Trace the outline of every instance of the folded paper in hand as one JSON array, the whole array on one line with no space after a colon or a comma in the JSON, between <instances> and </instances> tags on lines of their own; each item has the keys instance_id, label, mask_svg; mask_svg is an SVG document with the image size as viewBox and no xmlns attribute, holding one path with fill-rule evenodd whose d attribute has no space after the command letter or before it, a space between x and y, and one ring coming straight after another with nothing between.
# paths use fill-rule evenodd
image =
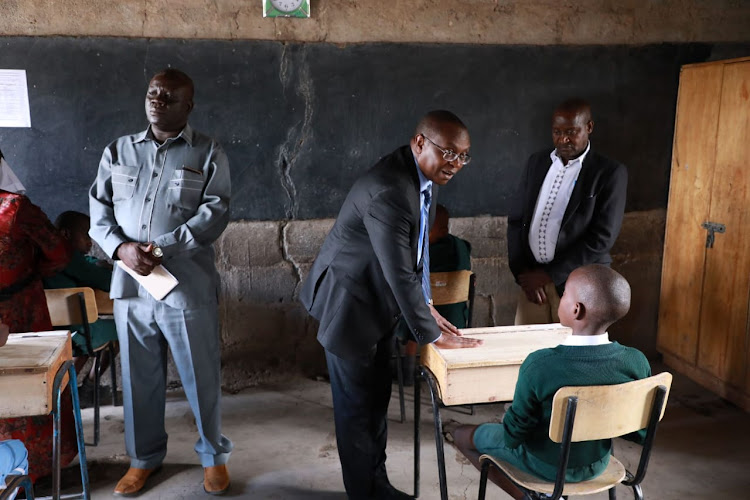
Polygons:
<instances>
[{"instance_id":1,"label":"folded paper in hand","mask_svg":"<svg viewBox=\"0 0 750 500\"><path fill-rule=\"evenodd\" d=\"M171 290L177 286L178 280L165 268L161 265L156 266L149 275L145 276L139 274L130 268L121 261L117 261L118 266L122 268L150 293L155 299L162 300Z\"/></svg>"}]
</instances>

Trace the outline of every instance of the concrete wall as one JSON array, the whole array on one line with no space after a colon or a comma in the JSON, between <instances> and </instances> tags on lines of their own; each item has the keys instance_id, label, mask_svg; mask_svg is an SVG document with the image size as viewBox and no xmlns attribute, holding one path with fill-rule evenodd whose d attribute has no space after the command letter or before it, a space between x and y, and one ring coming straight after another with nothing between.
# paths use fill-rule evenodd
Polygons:
<instances>
[{"instance_id":1,"label":"concrete wall","mask_svg":"<svg viewBox=\"0 0 750 500\"><path fill-rule=\"evenodd\" d=\"M312 0L312 18L307 20L293 19L263 19L261 0L3 0L0 4L0 35L47 36L51 35L168 38L254 39L343 43L372 42L429 42L499 44L641 44L665 42L718 42L745 41L750 23L750 2L743 0L393 0L384 2L371 0Z\"/></svg>"},{"instance_id":2,"label":"concrete wall","mask_svg":"<svg viewBox=\"0 0 750 500\"><path fill-rule=\"evenodd\" d=\"M325 368L322 350L315 340L315 326L296 299L299 287L306 275L326 234L333 224L333 219L282 222L233 222L216 245L219 269L223 279L221 306L224 378L225 388L232 390L298 370L310 375L323 372ZM664 210L626 213L622 233L613 251L614 265L631 283L633 294L631 313L611 330L612 337L624 343L640 348L652 358L655 354L655 335L665 216ZM519 290L507 266L506 217L451 218L450 231L472 243L472 268L477 275L477 288L473 321L475 327L512 324Z\"/></svg>"}]
</instances>

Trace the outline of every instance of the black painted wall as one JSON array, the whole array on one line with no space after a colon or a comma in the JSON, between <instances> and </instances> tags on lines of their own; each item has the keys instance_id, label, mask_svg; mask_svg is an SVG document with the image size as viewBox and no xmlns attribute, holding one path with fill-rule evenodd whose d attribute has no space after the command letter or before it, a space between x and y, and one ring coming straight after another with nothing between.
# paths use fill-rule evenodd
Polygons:
<instances>
[{"instance_id":1,"label":"black painted wall","mask_svg":"<svg viewBox=\"0 0 750 500\"><path fill-rule=\"evenodd\" d=\"M579 47L393 44L332 45L244 41L190 41L100 38L0 38L0 69L27 69L32 129L0 129L0 147L28 190L28 195L52 217L69 208L87 212L87 191L94 178L102 149L116 137L141 130L147 126L143 109L146 84L153 73L169 64L190 73L196 84L196 107L190 120L194 127L218 138L230 157L233 184L232 219L334 218L353 179L384 154L407 142L419 117L427 110L444 107L458 113L471 129L473 162L441 192L440 201L450 208L453 216L505 215L528 154L550 145L549 117L556 103L569 96L581 96L593 102L595 124L592 147L627 164L631 170L627 211L666 207L674 118L680 65L714 58L750 55L750 44L672 44L637 46L583 46Z\"/></svg>"}]
</instances>

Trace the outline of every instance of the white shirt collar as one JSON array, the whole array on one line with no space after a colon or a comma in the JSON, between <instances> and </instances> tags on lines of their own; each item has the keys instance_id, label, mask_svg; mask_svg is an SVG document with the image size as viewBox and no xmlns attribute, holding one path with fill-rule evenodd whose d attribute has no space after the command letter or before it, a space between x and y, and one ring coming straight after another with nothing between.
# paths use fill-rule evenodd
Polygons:
<instances>
[{"instance_id":1,"label":"white shirt collar","mask_svg":"<svg viewBox=\"0 0 750 500\"><path fill-rule=\"evenodd\" d=\"M574 164L577 160L582 166L585 159L587 155L590 150L590 144L591 146L590 140L584 152L578 157L570 161L569 161L567 165L563 165L563 167L567 168ZM562 164L562 160L557 154L556 148L555 150L554 148L550 154L550 157L553 162L558 161Z\"/></svg>"},{"instance_id":2,"label":"white shirt collar","mask_svg":"<svg viewBox=\"0 0 750 500\"><path fill-rule=\"evenodd\" d=\"M569 335L560 345L573 346L588 346L603 345L611 343L608 336L608 332L598 335Z\"/></svg>"},{"instance_id":3,"label":"white shirt collar","mask_svg":"<svg viewBox=\"0 0 750 500\"><path fill-rule=\"evenodd\" d=\"M5 159L0 157L0 189L17 194L25 194L26 189L11 169Z\"/></svg>"}]
</instances>

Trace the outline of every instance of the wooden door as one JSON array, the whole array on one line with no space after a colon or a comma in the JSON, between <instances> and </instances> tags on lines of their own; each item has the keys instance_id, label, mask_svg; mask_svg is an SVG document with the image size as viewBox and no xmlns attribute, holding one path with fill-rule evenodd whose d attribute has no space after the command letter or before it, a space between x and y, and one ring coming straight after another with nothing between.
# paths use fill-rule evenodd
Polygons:
<instances>
[{"instance_id":1,"label":"wooden door","mask_svg":"<svg viewBox=\"0 0 750 500\"><path fill-rule=\"evenodd\" d=\"M726 232L715 236L713 248L706 249L704 280L700 313L700 327L698 357L698 367L735 387L745 388L747 376L747 360L748 306L750 295L750 60L717 65L724 70L721 92L714 178L712 185L709 220L726 225Z\"/></svg>"},{"instance_id":2,"label":"wooden door","mask_svg":"<svg viewBox=\"0 0 750 500\"><path fill-rule=\"evenodd\" d=\"M676 118L662 275L657 344L658 350L678 357L690 364L697 363L698 337L703 286L706 232L700 225L708 219L715 168L716 145L723 74L723 64L684 67L681 73Z\"/></svg>"}]
</instances>

